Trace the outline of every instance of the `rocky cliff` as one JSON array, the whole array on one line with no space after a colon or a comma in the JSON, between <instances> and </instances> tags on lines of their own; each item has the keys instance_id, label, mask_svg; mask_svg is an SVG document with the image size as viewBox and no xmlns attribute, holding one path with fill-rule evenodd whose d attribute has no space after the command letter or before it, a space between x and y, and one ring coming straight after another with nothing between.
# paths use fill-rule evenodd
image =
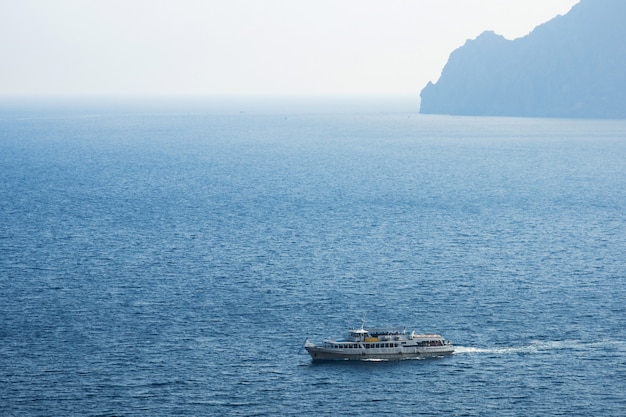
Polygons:
<instances>
[{"instance_id":1,"label":"rocky cliff","mask_svg":"<svg viewBox=\"0 0 626 417\"><path fill-rule=\"evenodd\" d=\"M508 40L492 32L485 32L452 53L436 85L430 82L421 92L421 113L434 114L548 117L626 118L626 0L581 0L570 12L539 26L527 36L514 40Z\"/></svg>"}]
</instances>

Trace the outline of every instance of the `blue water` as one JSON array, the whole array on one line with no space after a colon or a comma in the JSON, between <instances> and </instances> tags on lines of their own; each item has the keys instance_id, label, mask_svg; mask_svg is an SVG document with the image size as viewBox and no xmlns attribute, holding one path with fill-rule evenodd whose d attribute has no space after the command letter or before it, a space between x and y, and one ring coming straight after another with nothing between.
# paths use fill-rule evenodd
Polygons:
<instances>
[{"instance_id":1,"label":"blue water","mask_svg":"<svg viewBox=\"0 0 626 417\"><path fill-rule=\"evenodd\" d=\"M543 415L618 416L626 412L626 121L517 119L422 116L413 113L262 108L220 111L219 106L30 106L21 103L0 110L0 415L146 416L151 415L384 415L533 416ZM440 333L457 345L457 353L445 358L397 362L313 364L301 347L305 338L341 337L348 327L359 326L365 314L370 325L398 325L419 331Z\"/></svg>"}]
</instances>

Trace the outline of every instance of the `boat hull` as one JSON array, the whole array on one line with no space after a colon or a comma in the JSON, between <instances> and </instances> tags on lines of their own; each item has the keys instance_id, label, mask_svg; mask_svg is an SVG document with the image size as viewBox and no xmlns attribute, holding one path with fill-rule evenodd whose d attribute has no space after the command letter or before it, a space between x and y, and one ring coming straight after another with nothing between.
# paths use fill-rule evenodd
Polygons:
<instances>
[{"instance_id":1,"label":"boat hull","mask_svg":"<svg viewBox=\"0 0 626 417\"><path fill-rule=\"evenodd\" d=\"M305 348L310 355L313 361L348 360L362 361L375 360L398 360L424 358L440 357L453 354L454 348L447 346L427 348L409 348L394 350L390 349L386 352L370 352L374 349L356 349L352 352L338 352L333 349L329 349L317 346L305 346Z\"/></svg>"}]
</instances>

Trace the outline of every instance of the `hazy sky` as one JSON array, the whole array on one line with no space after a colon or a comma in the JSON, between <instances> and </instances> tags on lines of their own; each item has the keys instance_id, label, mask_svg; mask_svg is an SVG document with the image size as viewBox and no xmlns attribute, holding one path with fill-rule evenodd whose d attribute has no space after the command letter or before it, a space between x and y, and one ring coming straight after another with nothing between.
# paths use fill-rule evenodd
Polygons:
<instances>
[{"instance_id":1,"label":"hazy sky","mask_svg":"<svg viewBox=\"0 0 626 417\"><path fill-rule=\"evenodd\" d=\"M525 35L539 24L568 11L579 0L203 0L0 0L0 95L205 95L244 94L301 95L418 94L429 80L436 81L451 52L485 30L493 30L511 39Z\"/></svg>"}]
</instances>

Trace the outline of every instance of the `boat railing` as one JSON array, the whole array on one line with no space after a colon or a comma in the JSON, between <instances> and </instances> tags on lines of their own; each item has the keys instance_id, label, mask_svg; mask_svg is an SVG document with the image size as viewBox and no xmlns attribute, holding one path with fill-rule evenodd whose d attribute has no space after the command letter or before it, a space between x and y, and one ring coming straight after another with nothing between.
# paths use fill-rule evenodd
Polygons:
<instances>
[{"instance_id":1,"label":"boat railing","mask_svg":"<svg viewBox=\"0 0 626 417\"><path fill-rule=\"evenodd\" d=\"M369 328L367 329L372 336L389 336L402 335L406 334L406 329L402 328L389 327L387 328Z\"/></svg>"}]
</instances>

